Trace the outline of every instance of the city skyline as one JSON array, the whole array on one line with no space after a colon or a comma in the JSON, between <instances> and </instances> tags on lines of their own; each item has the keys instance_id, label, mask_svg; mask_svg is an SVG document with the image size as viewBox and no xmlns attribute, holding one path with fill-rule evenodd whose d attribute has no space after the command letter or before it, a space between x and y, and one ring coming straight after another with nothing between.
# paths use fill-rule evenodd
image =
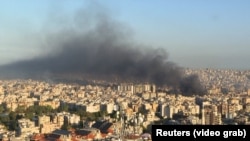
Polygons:
<instances>
[{"instance_id":1,"label":"city skyline","mask_svg":"<svg viewBox=\"0 0 250 141\"><path fill-rule=\"evenodd\" d=\"M140 84L122 83L115 85L82 84L58 83L54 83L29 79L0 80L0 101L1 99L0 110L5 113L1 115L0 135L7 140L24 140L28 138L33 138L30 140L41 139L47 140L53 138L65 137L69 140L82 140L82 138L96 138L106 140L124 138L125 141L129 140L133 137L134 141L142 141L146 133L150 139L154 134L154 129L151 125L193 125L192 127L203 125L206 126L214 125L214 129L223 125L230 127L234 125L240 128L243 126L245 130L249 130L250 118L250 100L249 77L250 71L222 70L205 69L201 70L187 70L187 74L193 73L198 74L208 90L205 95L186 95L159 90L155 84ZM225 130L218 128L217 132ZM20 117L18 113L23 113ZM69 136L64 136L66 132Z\"/></svg>"},{"instance_id":2,"label":"city skyline","mask_svg":"<svg viewBox=\"0 0 250 141\"><path fill-rule=\"evenodd\" d=\"M72 15L87 7L90 8L100 8L99 11L105 11L107 15L125 27L129 38L137 43L150 48L164 48L167 52L169 59L181 67L202 68L250 69L248 62L250 58L248 54L250 42L249 13L249 1L195 1L121 1L117 2L112 0L106 1L60 1L60 3L49 1L16 1L3 1L0 7L0 16L1 20L0 33L0 65L20 60L32 58L48 52L53 49L53 45L46 41L47 34L52 33L63 28L75 20ZM76 21L82 24L91 24L84 21ZM90 16L92 13L94 11L89 11Z\"/></svg>"}]
</instances>

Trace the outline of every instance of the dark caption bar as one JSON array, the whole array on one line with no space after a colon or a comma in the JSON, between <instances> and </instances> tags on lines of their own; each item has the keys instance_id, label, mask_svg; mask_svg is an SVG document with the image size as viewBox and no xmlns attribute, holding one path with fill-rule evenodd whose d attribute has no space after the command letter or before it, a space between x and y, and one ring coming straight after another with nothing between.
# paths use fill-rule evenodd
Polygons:
<instances>
[{"instance_id":1,"label":"dark caption bar","mask_svg":"<svg viewBox=\"0 0 250 141\"><path fill-rule=\"evenodd\" d=\"M218 140L238 140L236 141L245 140L250 140L250 125L152 125L152 140L154 141L158 141L164 139L177 139L182 138L188 140L188 139L193 140L209 139L213 139L213 141Z\"/></svg>"}]
</instances>

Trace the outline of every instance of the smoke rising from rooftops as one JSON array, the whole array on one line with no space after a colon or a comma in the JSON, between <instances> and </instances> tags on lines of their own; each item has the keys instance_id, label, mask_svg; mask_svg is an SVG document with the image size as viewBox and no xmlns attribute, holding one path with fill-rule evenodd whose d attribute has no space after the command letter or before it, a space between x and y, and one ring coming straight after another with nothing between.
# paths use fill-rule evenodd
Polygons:
<instances>
[{"instance_id":1,"label":"smoke rising from rooftops","mask_svg":"<svg viewBox=\"0 0 250 141\"><path fill-rule=\"evenodd\" d=\"M21 74L30 77L41 76L41 74L47 74L51 75L56 74L68 74L85 75L97 78L102 78L108 80L116 79L135 82L145 82L154 83L159 86L169 86L180 89L183 94L190 94L194 93L199 94L205 92L197 77L193 76L185 77L181 67L177 66L175 63L168 61L168 53L163 49L153 49L142 45L138 45L132 40L129 28L114 20L102 11L85 9L75 15L73 23L68 24L62 28L57 28L57 32L41 33L47 36L47 45L53 47L52 49L46 48L49 52L47 54L31 59L17 62L4 66L6 70L15 72L15 74Z\"/></svg>"}]
</instances>

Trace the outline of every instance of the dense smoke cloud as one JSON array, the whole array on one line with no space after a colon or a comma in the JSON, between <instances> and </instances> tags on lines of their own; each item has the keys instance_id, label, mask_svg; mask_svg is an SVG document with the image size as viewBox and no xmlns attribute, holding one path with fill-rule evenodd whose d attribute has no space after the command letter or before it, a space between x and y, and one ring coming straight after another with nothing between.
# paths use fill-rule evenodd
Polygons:
<instances>
[{"instance_id":1,"label":"dense smoke cloud","mask_svg":"<svg viewBox=\"0 0 250 141\"><path fill-rule=\"evenodd\" d=\"M168 61L168 53L163 49L155 49L134 43L132 39L128 28L122 24L112 19L101 11L95 12L89 15L82 11L76 14L74 22L56 30L52 33L41 33L47 36L47 45L52 47L52 49L46 48L48 53L33 59L21 61L4 66L5 70L10 73L12 71L11 75L18 74L19 76L32 77L47 75L51 77L55 74L60 74L64 75L68 74L80 76L79 77L88 75L91 78L101 78L107 80L119 80L135 82L145 82L154 83L159 86L169 86L180 90L184 94L200 94L204 92L197 76L192 76L184 77L182 68L176 65L175 63Z\"/></svg>"}]
</instances>

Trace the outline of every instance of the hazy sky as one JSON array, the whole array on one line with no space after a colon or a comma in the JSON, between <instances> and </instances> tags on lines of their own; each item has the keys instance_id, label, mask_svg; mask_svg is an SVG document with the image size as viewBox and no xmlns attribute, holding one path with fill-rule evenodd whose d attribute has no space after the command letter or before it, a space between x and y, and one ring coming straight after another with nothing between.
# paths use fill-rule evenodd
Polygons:
<instances>
[{"instance_id":1,"label":"hazy sky","mask_svg":"<svg viewBox=\"0 0 250 141\"><path fill-rule=\"evenodd\" d=\"M149 0L101 0L95 2L108 12L112 18L128 26L133 34L133 39L140 44L142 44L156 48L161 47L165 48L169 54L169 59L181 66L187 67L204 68L221 68L244 69L250 69L250 1L248 0ZM50 0L8 0L0 2L0 64L5 64L14 61L34 57L46 51L43 46L45 46L43 31L53 29L58 25L67 24L68 17L72 17L77 10L88 5L91 1L79 0L62 0L58 1ZM49 23L52 18L54 23ZM57 21L53 19L61 19Z\"/></svg>"}]
</instances>

